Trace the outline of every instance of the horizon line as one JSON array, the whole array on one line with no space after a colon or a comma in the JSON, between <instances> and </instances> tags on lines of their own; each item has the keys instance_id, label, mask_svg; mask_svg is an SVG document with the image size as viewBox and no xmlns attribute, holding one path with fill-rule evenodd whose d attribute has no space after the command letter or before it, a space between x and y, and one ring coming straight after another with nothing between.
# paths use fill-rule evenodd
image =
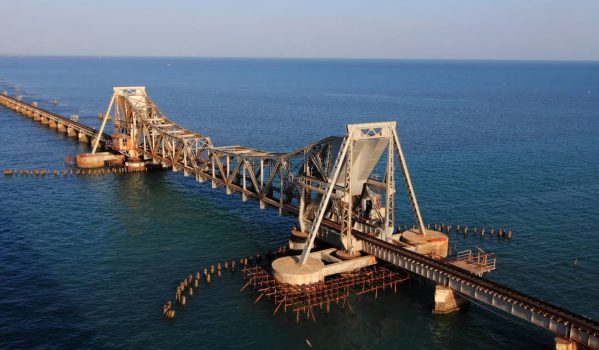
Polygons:
<instances>
[{"instance_id":1,"label":"horizon line","mask_svg":"<svg viewBox=\"0 0 599 350\"><path fill-rule=\"evenodd\" d=\"M520 62L566 62L589 63L599 63L599 59L580 59L574 58L570 59L520 58L458 58L454 57L440 58L433 58L421 57L417 58L397 57L352 57L330 56L254 56L205 56L183 55L179 56L173 55L111 55L73 54L24 54L0 53L0 58L10 57L53 58L108 58L152 58L195 59L238 59L291 60L346 60L397 61L487 61Z\"/></svg>"}]
</instances>

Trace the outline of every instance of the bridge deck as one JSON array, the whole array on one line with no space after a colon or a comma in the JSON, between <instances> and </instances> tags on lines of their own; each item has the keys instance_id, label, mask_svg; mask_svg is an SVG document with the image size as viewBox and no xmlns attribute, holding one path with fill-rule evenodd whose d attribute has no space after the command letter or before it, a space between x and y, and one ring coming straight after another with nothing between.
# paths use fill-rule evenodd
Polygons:
<instances>
[{"instance_id":1,"label":"bridge deck","mask_svg":"<svg viewBox=\"0 0 599 350\"><path fill-rule=\"evenodd\" d=\"M599 349L599 322L530 296L466 271L446 262L412 252L396 245L379 240L356 230L353 234L364 242L364 251L388 262L448 287L471 299L487 304L551 331L563 337L594 349Z\"/></svg>"},{"instance_id":2,"label":"bridge deck","mask_svg":"<svg viewBox=\"0 0 599 350\"><path fill-rule=\"evenodd\" d=\"M49 111L40 107L37 107L7 95L0 94L0 104L12 109L20 109L18 111L34 113L40 116L61 124L66 127L74 129L76 132L81 133L92 139L98 135L99 131L86 125ZM113 139L110 135L103 133L100 142L104 143L109 142Z\"/></svg>"}]
</instances>

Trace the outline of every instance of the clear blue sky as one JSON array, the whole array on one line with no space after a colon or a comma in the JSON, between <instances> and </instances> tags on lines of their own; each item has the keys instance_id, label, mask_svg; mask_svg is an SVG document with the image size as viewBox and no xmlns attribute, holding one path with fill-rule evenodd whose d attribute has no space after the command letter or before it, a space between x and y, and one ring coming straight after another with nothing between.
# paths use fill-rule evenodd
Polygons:
<instances>
[{"instance_id":1,"label":"clear blue sky","mask_svg":"<svg viewBox=\"0 0 599 350\"><path fill-rule=\"evenodd\" d=\"M274 0L136 0L53 0L0 0L0 54L55 55L265 57L422 58L582 60L599 60L599 0L432 0L428 1L376 0L310 0L296 1Z\"/></svg>"}]
</instances>

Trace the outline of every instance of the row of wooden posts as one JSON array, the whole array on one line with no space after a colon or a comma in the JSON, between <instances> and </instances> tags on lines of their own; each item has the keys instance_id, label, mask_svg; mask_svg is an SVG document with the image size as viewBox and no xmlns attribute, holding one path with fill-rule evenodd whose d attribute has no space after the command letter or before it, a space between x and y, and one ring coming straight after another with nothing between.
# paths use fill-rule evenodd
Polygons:
<instances>
[{"instance_id":1,"label":"row of wooden posts","mask_svg":"<svg viewBox=\"0 0 599 350\"><path fill-rule=\"evenodd\" d=\"M218 262L200 270L182 279L176 287L175 296L175 302L181 306L185 306L189 299L199 294L199 289L203 281L206 286L210 285L213 280L215 275L219 278L223 276L223 271L229 271L234 274L238 265L243 269L252 266L262 264L263 256L257 255L236 259L226 260L223 262ZM163 304L163 317L170 319L175 317L176 312L170 300ZM269 260L288 252L287 246L283 245L272 251L267 257Z\"/></svg>"},{"instance_id":2,"label":"row of wooden posts","mask_svg":"<svg viewBox=\"0 0 599 350\"><path fill-rule=\"evenodd\" d=\"M114 167L110 168L86 169L75 168L61 169L49 170L51 169L4 169L4 176L44 176L48 175L61 176L94 176L110 174L131 173L140 172L140 170L133 170L122 167Z\"/></svg>"},{"instance_id":3,"label":"row of wooden posts","mask_svg":"<svg viewBox=\"0 0 599 350\"><path fill-rule=\"evenodd\" d=\"M503 238L511 239L513 233L511 228L495 227L489 227L478 225L475 226L458 224L453 224L436 223L432 224L426 224L426 228L432 230L439 231L447 234L452 233L457 233L465 235L465 236L471 233L474 235L479 235L483 238L487 233L491 236L497 235L498 237ZM408 230L415 229L416 225L398 225L398 231L401 232Z\"/></svg>"},{"instance_id":4,"label":"row of wooden posts","mask_svg":"<svg viewBox=\"0 0 599 350\"><path fill-rule=\"evenodd\" d=\"M257 255L245 258L226 260L223 263L219 262L203 269L203 271L198 271L194 274L191 274L184 278L177 286L175 292L175 301L178 305L185 306L187 303L188 299L198 295L202 280L206 286L210 285L215 275L220 278L223 274L223 271L229 271L233 274L237 267L237 263L243 268L262 263L262 255ZM162 306L162 315L167 318L174 318L176 313L170 300Z\"/></svg>"}]
</instances>

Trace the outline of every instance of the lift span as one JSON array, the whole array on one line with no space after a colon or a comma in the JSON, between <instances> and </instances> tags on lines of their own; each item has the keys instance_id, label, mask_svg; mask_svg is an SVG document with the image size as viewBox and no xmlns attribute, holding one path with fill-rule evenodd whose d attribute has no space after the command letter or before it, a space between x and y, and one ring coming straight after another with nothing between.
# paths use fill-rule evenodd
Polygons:
<instances>
[{"instance_id":1,"label":"lift span","mask_svg":"<svg viewBox=\"0 0 599 350\"><path fill-rule=\"evenodd\" d=\"M578 346L599 349L599 322L511 289L455 265L447 260L447 237L443 233L425 228L396 130L395 122L346 125L344 137L328 137L288 153L276 153L238 146L215 146L210 138L184 128L167 118L148 97L144 87L115 87L100 130L96 130L38 107L36 103L26 103L5 93L0 96L0 104L43 123L55 128L92 145L91 158L100 147L125 157L130 167L143 167L149 164L160 165L196 178L199 182L211 182L213 188L224 188L227 194L240 193L243 200L253 199L259 202L260 208L274 207L283 212L297 214L300 226L290 240L292 248L301 252L291 263L290 276L286 268L278 271L281 278L297 278L296 271L309 267L315 239L334 245L349 260L360 253L368 254L437 283L436 304L444 311L452 311L456 299L465 298L483 303L548 330L557 335L556 347L560 349L574 349ZM415 220L414 229L396 233L394 220L395 169L397 161ZM103 132L112 118L114 131L111 136ZM319 271L310 278L321 279Z\"/></svg>"}]
</instances>

